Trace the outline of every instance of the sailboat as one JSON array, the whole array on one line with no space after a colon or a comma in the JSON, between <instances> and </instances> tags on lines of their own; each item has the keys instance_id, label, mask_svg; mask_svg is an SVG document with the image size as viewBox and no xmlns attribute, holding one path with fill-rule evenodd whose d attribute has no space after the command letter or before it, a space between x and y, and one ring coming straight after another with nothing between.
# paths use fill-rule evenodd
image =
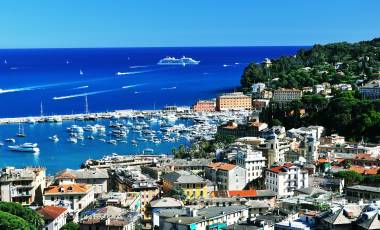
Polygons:
<instances>
[{"instance_id":1,"label":"sailboat","mask_svg":"<svg viewBox=\"0 0 380 230\"><path fill-rule=\"evenodd\" d=\"M18 129L17 137L25 137L26 136L24 131L24 127L20 125L22 124L20 122L19 125L19 131Z\"/></svg>"},{"instance_id":2,"label":"sailboat","mask_svg":"<svg viewBox=\"0 0 380 230\"><path fill-rule=\"evenodd\" d=\"M67 64L71 63L70 62L67 58L66 63Z\"/></svg>"},{"instance_id":3,"label":"sailboat","mask_svg":"<svg viewBox=\"0 0 380 230\"><path fill-rule=\"evenodd\" d=\"M80 69L79 73L80 75L84 75L83 71Z\"/></svg>"},{"instance_id":4,"label":"sailboat","mask_svg":"<svg viewBox=\"0 0 380 230\"><path fill-rule=\"evenodd\" d=\"M4 64L7 64L7 60L5 58L4 60Z\"/></svg>"}]
</instances>

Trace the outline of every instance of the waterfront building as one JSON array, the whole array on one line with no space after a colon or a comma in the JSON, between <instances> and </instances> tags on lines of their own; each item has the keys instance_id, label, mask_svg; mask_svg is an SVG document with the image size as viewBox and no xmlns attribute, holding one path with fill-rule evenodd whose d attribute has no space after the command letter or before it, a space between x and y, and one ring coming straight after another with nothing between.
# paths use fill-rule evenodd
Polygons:
<instances>
[{"instance_id":1,"label":"waterfront building","mask_svg":"<svg viewBox=\"0 0 380 230\"><path fill-rule=\"evenodd\" d=\"M76 221L78 218L78 213L87 207L95 201L94 190L94 186L87 184L77 184L75 183L67 184L63 183L65 184L54 185L47 187L44 191L43 200L43 204L47 206L54 206L63 207L67 209L72 219Z\"/></svg>"},{"instance_id":2,"label":"waterfront building","mask_svg":"<svg viewBox=\"0 0 380 230\"><path fill-rule=\"evenodd\" d=\"M63 207L49 206L44 206L36 210L43 218L45 222L44 225L43 229L46 230L60 230L66 223L66 219L67 209Z\"/></svg>"},{"instance_id":3,"label":"waterfront building","mask_svg":"<svg viewBox=\"0 0 380 230\"><path fill-rule=\"evenodd\" d=\"M302 95L302 91L297 89L286 89L282 88L273 91L273 98L272 98L274 102L283 103L287 103L292 101L295 100L301 99Z\"/></svg>"},{"instance_id":4,"label":"waterfront building","mask_svg":"<svg viewBox=\"0 0 380 230\"><path fill-rule=\"evenodd\" d=\"M154 227L159 227L159 229L195 229L199 230L214 229L227 229L227 227L248 219L249 213L249 207L242 205L235 205L237 206L215 207L210 207L197 210L189 208L185 209L176 209L162 210L156 213L157 218L159 221L154 223Z\"/></svg>"},{"instance_id":5,"label":"waterfront building","mask_svg":"<svg viewBox=\"0 0 380 230\"><path fill-rule=\"evenodd\" d=\"M350 202L357 202L361 200L364 202L369 202L367 203L375 202L379 200L380 200L380 188L378 187L359 185L353 185L355 186L350 186L345 188L345 195L346 199Z\"/></svg>"},{"instance_id":6,"label":"waterfront building","mask_svg":"<svg viewBox=\"0 0 380 230\"><path fill-rule=\"evenodd\" d=\"M226 136L231 136L239 138L240 137L256 137L260 136L260 132L268 127L267 123L262 123L256 120L252 121L251 121L246 124L238 124L232 121L230 121L225 124L221 125L217 127L217 134L225 137Z\"/></svg>"},{"instance_id":7,"label":"waterfront building","mask_svg":"<svg viewBox=\"0 0 380 230\"><path fill-rule=\"evenodd\" d=\"M176 171L172 172L169 172L161 177L163 181L163 188L164 192L168 192L173 189L182 189L187 197L187 199L195 199L204 198L208 197L207 181L201 177L190 172L186 171Z\"/></svg>"},{"instance_id":8,"label":"waterfront building","mask_svg":"<svg viewBox=\"0 0 380 230\"><path fill-rule=\"evenodd\" d=\"M359 91L363 97L371 99L375 99L380 97L380 80L375 80L368 82L368 83L361 87L359 87Z\"/></svg>"},{"instance_id":9,"label":"waterfront building","mask_svg":"<svg viewBox=\"0 0 380 230\"><path fill-rule=\"evenodd\" d=\"M246 183L249 183L255 179L261 177L263 172L263 170L266 166L266 158L264 157L263 156L261 151L254 150L249 146L244 147L246 148L242 148L238 150L236 157L236 164L245 169L246 176L245 174Z\"/></svg>"},{"instance_id":10,"label":"waterfront building","mask_svg":"<svg viewBox=\"0 0 380 230\"><path fill-rule=\"evenodd\" d=\"M265 170L265 182L266 188L272 191L277 193L278 197L286 197L294 195L294 190L297 189L304 188L309 186L308 179L308 172L303 170L299 167L293 164L289 163L285 163L284 165L272 167Z\"/></svg>"},{"instance_id":11,"label":"waterfront building","mask_svg":"<svg viewBox=\"0 0 380 230\"><path fill-rule=\"evenodd\" d=\"M239 110L251 110L252 108L252 98L240 92L236 92L234 93L228 93L218 96L216 100L216 110L218 111Z\"/></svg>"},{"instance_id":12,"label":"waterfront building","mask_svg":"<svg viewBox=\"0 0 380 230\"><path fill-rule=\"evenodd\" d=\"M94 191L96 196L97 195L108 192L109 176L107 170L94 168L95 169L81 169L75 170L67 169L57 174L58 175L54 178L60 182L58 183L65 183L63 182L69 183L90 184L94 186Z\"/></svg>"},{"instance_id":13,"label":"waterfront building","mask_svg":"<svg viewBox=\"0 0 380 230\"><path fill-rule=\"evenodd\" d=\"M211 112L215 111L216 105L216 104L215 100L198 100L193 106L193 111L196 112Z\"/></svg>"},{"instance_id":14,"label":"waterfront building","mask_svg":"<svg viewBox=\"0 0 380 230\"><path fill-rule=\"evenodd\" d=\"M46 186L46 168L37 168L29 167L21 169L17 169L12 167L7 167L2 170L0 177L1 201L2 201L19 203L23 205L30 205L33 203L42 204L42 193Z\"/></svg>"},{"instance_id":15,"label":"waterfront building","mask_svg":"<svg viewBox=\"0 0 380 230\"><path fill-rule=\"evenodd\" d=\"M105 229L110 229L135 230L136 224L139 219L139 214L135 212L130 212L125 209L112 206L107 206L98 209L84 216L79 222L81 230Z\"/></svg>"},{"instance_id":16,"label":"waterfront building","mask_svg":"<svg viewBox=\"0 0 380 230\"><path fill-rule=\"evenodd\" d=\"M211 163L205 171L206 178L217 184L218 190L239 190L244 189L247 183L246 176L246 169L236 165L225 163L219 162Z\"/></svg>"}]
</instances>

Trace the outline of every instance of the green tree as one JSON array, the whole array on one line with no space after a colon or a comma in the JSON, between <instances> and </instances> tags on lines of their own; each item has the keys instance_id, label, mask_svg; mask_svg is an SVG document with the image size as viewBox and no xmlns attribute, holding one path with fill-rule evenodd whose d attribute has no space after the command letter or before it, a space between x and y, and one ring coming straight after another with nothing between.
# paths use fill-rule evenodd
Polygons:
<instances>
[{"instance_id":1,"label":"green tree","mask_svg":"<svg viewBox=\"0 0 380 230\"><path fill-rule=\"evenodd\" d=\"M21 230L19 229L26 230L33 229L28 222L21 218L17 216L6 212L0 211L0 230Z\"/></svg>"},{"instance_id":2,"label":"green tree","mask_svg":"<svg viewBox=\"0 0 380 230\"><path fill-rule=\"evenodd\" d=\"M60 230L79 230L80 228L79 224L73 222L69 222L67 223L63 226L62 227Z\"/></svg>"},{"instance_id":3,"label":"green tree","mask_svg":"<svg viewBox=\"0 0 380 230\"><path fill-rule=\"evenodd\" d=\"M348 171L340 171L334 174L335 177L339 178L344 179L346 185L352 185L361 183L364 179L363 175L354 171L346 170Z\"/></svg>"},{"instance_id":4,"label":"green tree","mask_svg":"<svg viewBox=\"0 0 380 230\"><path fill-rule=\"evenodd\" d=\"M30 228L35 229L41 229L44 225L44 221L41 215L35 211L27 207L23 207L21 204L8 202L0 202L0 211L6 212L12 214L21 218L28 222L30 224Z\"/></svg>"}]
</instances>

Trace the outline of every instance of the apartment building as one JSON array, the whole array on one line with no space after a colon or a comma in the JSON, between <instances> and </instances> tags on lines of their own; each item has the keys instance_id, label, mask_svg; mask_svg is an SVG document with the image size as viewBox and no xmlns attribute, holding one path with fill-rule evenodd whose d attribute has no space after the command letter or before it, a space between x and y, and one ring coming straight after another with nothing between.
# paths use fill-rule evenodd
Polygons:
<instances>
[{"instance_id":1,"label":"apartment building","mask_svg":"<svg viewBox=\"0 0 380 230\"><path fill-rule=\"evenodd\" d=\"M252 107L252 98L240 92L235 92L237 93L229 93L218 96L216 100L216 109L217 111L238 110L250 110Z\"/></svg>"},{"instance_id":2,"label":"apartment building","mask_svg":"<svg viewBox=\"0 0 380 230\"><path fill-rule=\"evenodd\" d=\"M0 176L1 201L14 202L19 203L23 205L30 205L35 202L38 204L42 204L42 193L45 188L46 184L46 172L45 168L36 168L30 167L21 169L17 169L12 167L8 167L3 169Z\"/></svg>"},{"instance_id":3,"label":"apartment building","mask_svg":"<svg viewBox=\"0 0 380 230\"><path fill-rule=\"evenodd\" d=\"M297 89L286 89L282 88L273 91L273 98L272 98L274 102L282 103L286 103L290 102L294 100L297 100L302 98L302 91Z\"/></svg>"},{"instance_id":4,"label":"apartment building","mask_svg":"<svg viewBox=\"0 0 380 230\"><path fill-rule=\"evenodd\" d=\"M219 162L214 163L210 163L208 167L205 172L206 178L216 183L219 190L243 190L246 185L246 169L236 165L225 163Z\"/></svg>"},{"instance_id":5,"label":"apartment building","mask_svg":"<svg viewBox=\"0 0 380 230\"><path fill-rule=\"evenodd\" d=\"M215 111L216 105L216 104L215 100L198 100L193 106L193 111L196 112L210 112Z\"/></svg>"},{"instance_id":6,"label":"apartment building","mask_svg":"<svg viewBox=\"0 0 380 230\"><path fill-rule=\"evenodd\" d=\"M187 171L176 171L167 173L161 177L163 181L163 188L164 192L168 192L174 188L181 188L184 192L188 199L195 199L206 198L208 195L207 183L206 180L199 176Z\"/></svg>"},{"instance_id":7,"label":"apartment building","mask_svg":"<svg viewBox=\"0 0 380 230\"><path fill-rule=\"evenodd\" d=\"M245 170L246 176L245 174L246 183L248 183L257 178L262 176L263 171L266 166L266 159L263 155L261 151L254 150L249 146L248 145L243 148L239 149L236 155L236 164L245 169L246 171Z\"/></svg>"},{"instance_id":8,"label":"apartment building","mask_svg":"<svg viewBox=\"0 0 380 230\"><path fill-rule=\"evenodd\" d=\"M294 190L297 189L308 187L308 172L301 169L300 167L290 163L286 163L279 166L272 167L265 170L265 180L266 188L272 191L277 193L278 197L286 197L294 195Z\"/></svg>"}]
</instances>

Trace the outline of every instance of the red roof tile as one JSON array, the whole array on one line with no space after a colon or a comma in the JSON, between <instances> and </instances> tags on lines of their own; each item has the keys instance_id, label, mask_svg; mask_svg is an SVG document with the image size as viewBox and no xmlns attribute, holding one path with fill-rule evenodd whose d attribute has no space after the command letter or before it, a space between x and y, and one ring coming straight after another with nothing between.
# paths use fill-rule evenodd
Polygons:
<instances>
[{"instance_id":1,"label":"red roof tile","mask_svg":"<svg viewBox=\"0 0 380 230\"><path fill-rule=\"evenodd\" d=\"M66 208L53 206L45 206L36 211L43 216L45 220L53 220L60 216L63 213L67 210Z\"/></svg>"},{"instance_id":2,"label":"red roof tile","mask_svg":"<svg viewBox=\"0 0 380 230\"><path fill-rule=\"evenodd\" d=\"M207 166L210 168L217 169L227 171L234 169L237 166L235 165L227 163L217 162L216 163L212 163Z\"/></svg>"},{"instance_id":3,"label":"red roof tile","mask_svg":"<svg viewBox=\"0 0 380 230\"><path fill-rule=\"evenodd\" d=\"M230 190L229 192L228 190L229 196L230 197L253 197L257 196L257 194L256 190Z\"/></svg>"}]
</instances>

